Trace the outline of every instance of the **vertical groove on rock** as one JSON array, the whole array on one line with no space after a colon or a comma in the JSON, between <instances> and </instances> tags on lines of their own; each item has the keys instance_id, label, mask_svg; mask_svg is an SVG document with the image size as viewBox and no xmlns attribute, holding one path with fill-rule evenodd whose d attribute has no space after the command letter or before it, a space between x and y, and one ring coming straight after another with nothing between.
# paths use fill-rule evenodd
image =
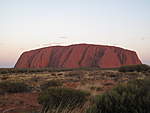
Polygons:
<instances>
[{"instance_id":1,"label":"vertical groove on rock","mask_svg":"<svg viewBox=\"0 0 150 113\"><path fill-rule=\"evenodd\" d=\"M34 68L31 66L34 59L40 52L41 51L38 51L36 52L30 57L28 63L29 61L29 68Z\"/></svg>"},{"instance_id":2,"label":"vertical groove on rock","mask_svg":"<svg viewBox=\"0 0 150 113\"><path fill-rule=\"evenodd\" d=\"M53 66L52 63L53 63L52 59L54 55L54 48L51 49L51 54L49 59L49 63L48 67L52 67Z\"/></svg>"},{"instance_id":3,"label":"vertical groove on rock","mask_svg":"<svg viewBox=\"0 0 150 113\"><path fill-rule=\"evenodd\" d=\"M103 56L105 51L103 51L105 50L97 47L96 50L97 51L99 52L96 52L92 61L92 62L91 66L94 67L99 67L98 62Z\"/></svg>"},{"instance_id":4,"label":"vertical groove on rock","mask_svg":"<svg viewBox=\"0 0 150 113\"><path fill-rule=\"evenodd\" d=\"M62 51L60 52L57 60L57 66L59 66L59 64L60 60L64 53L66 49L66 47L63 47ZM58 68L63 68L61 66Z\"/></svg>"},{"instance_id":5,"label":"vertical groove on rock","mask_svg":"<svg viewBox=\"0 0 150 113\"><path fill-rule=\"evenodd\" d=\"M51 67L55 67L53 68L59 67L59 64L61 56L62 56L65 49L65 47L56 47L52 49L52 53L50 57L50 61L51 59L50 64L49 66Z\"/></svg>"},{"instance_id":6,"label":"vertical groove on rock","mask_svg":"<svg viewBox=\"0 0 150 113\"><path fill-rule=\"evenodd\" d=\"M127 55L126 57L125 51L123 51L119 49L119 52L116 48L114 51L116 53L121 65L125 64L125 63L127 59Z\"/></svg>"},{"instance_id":7,"label":"vertical groove on rock","mask_svg":"<svg viewBox=\"0 0 150 113\"><path fill-rule=\"evenodd\" d=\"M134 60L136 60L134 55L133 57L132 55L132 63L136 63L136 61Z\"/></svg>"},{"instance_id":8,"label":"vertical groove on rock","mask_svg":"<svg viewBox=\"0 0 150 113\"><path fill-rule=\"evenodd\" d=\"M127 58L126 54L123 55L122 64L125 64Z\"/></svg>"},{"instance_id":9,"label":"vertical groove on rock","mask_svg":"<svg viewBox=\"0 0 150 113\"><path fill-rule=\"evenodd\" d=\"M84 59L89 47L91 47L89 46L88 47L87 46L82 54L82 55L81 59L80 59L78 64L80 65L78 66L81 66L83 59Z\"/></svg>"},{"instance_id":10,"label":"vertical groove on rock","mask_svg":"<svg viewBox=\"0 0 150 113\"><path fill-rule=\"evenodd\" d=\"M119 59L121 64L124 64L126 60L126 55L122 52L119 54L118 55Z\"/></svg>"},{"instance_id":11,"label":"vertical groove on rock","mask_svg":"<svg viewBox=\"0 0 150 113\"><path fill-rule=\"evenodd\" d=\"M62 67L63 67L65 63L69 58L73 50L73 48L71 48L71 50L67 53L66 57L63 62L61 66Z\"/></svg>"}]
</instances>

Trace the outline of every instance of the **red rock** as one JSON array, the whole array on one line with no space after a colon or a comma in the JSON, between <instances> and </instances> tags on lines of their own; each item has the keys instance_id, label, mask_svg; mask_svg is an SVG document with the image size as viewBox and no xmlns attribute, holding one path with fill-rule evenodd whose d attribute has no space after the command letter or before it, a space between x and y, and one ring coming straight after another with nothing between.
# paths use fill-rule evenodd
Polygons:
<instances>
[{"instance_id":1,"label":"red rock","mask_svg":"<svg viewBox=\"0 0 150 113\"><path fill-rule=\"evenodd\" d=\"M15 68L42 68L46 67L59 68L72 68L87 67L91 67L110 68L119 67L125 65L137 64L141 64L141 62L136 53L136 52L129 50L123 49L118 47L110 46L95 45L89 44L75 44L77 45L63 46L53 46L25 52L21 55L15 66Z\"/></svg>"}]
</instances>

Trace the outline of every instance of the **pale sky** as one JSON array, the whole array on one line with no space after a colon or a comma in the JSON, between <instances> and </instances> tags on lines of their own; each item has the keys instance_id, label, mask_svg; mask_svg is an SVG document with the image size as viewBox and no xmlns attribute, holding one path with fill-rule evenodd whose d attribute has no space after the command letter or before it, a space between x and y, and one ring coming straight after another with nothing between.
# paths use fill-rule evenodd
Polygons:
<instances>
[{"instance_id":1,"label":"pale sky","mask_svg":"<svg viewBox=\"0 0 150 113\"><path fill-rule=\"evenodd\" d=\"M136 51L143 63L150 64L150 52L149 54L150 46L150 0L0 0L0 67L13 67L21 54L25 51L48 46L55 45L68 45L72 44L85 43L116 46Z\"/></svg>"}]
</instances>

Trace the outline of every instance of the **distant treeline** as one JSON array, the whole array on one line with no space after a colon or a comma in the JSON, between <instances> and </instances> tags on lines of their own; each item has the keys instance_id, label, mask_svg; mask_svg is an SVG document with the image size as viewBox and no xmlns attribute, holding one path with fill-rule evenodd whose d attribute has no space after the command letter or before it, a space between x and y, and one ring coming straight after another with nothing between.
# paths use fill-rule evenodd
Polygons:
<instances>
[{"instance_id":1,"label":"distant treeline","mask_svg":"<svg viewBox=\"0 0 150 113\"><path fill-rule=\"evenodd\" d=\"M115 70L121 72L131 72L135 71L139 72L146 71L150 70L150 66L149 66L145 64L140 64L136 65L132 65L122 66L118 68L108 68L92 67L88 67L72 68L0 68L0 74L4 74L17 73L33 73L48 72L55 72L68 71L72 71L85 70L89 71L98 70Z\"/></svg>"},{"instance_id":2,"label":"distant treeline","mask_svg":"<svg viewBox=\"0 0 150 113\"><path fill-rule=\"evenodd\" d=\"M136 71L137 72L141 72L150 70L150 66L145 64L140 64L136 65L132 65L122 66L117 70L120 72L132 72Z\"/></svg>"},{"instance_id":3,"label":"distant treeline","mask_svg":"<svg viewBox=\"0 0 150 113\"><path fill-rule=\"evenodd\" d=\"M82 67L84 68L0 68L0 74L5 74L9 73L7 74L12 73L32 73L47 72L54 72L69 71L84 70L90 70L88 71L92 70L90 71L94 70L98 70L102 68L92 67L94 68L89 67L91 68L87 67Z\"/></svg>"}]
</instances>

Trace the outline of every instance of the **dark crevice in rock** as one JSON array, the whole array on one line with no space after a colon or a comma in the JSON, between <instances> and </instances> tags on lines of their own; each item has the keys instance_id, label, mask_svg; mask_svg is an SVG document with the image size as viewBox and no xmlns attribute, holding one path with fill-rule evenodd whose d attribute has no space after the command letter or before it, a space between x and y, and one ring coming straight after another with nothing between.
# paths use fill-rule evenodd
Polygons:
<instances>
[{"instance_id":1,"label":"dark crevice in rock","mask_svg":"<svg viewBox=\"0 0 150 113\"><path fill-rule=\"evenodd\" d=\"M84 51L80 60L78 64L79 64L79 67L82 63L82 62L84 59L88 50L88 48L91 46L87 46L89 47L86 47Z\"/></svg>"},{"instance_id":2,"label":"dark crevice in rock","mask_svg":"<svg viewBox=\"0 0 150 113\"><path fill-rule=\"evenodd\" d=\"M49 64L48 67L52 67L53 69L53 64L55 61L53 58L55 54L55 48L52 48L51 53L49 60Z\"/></svg>"},{"instance_id":3,"label":"dark crevice in rock","mask_svg":"<svg viewBox=\"0 0 150 113\"><path fill-rule=\"evenodd\" d=\"M125 51L115 49L114 52L116 53L121 65L125 64L125 63L127 59L127 57L125 53L123 52Z\"/></svg>"},{"instance_id":4,"label":"dark crevice in rock","mask_svg":"<svg viewBox=\"0 0 150 113\"><path fill-rule=\"evenodd\" d=\"M71 48L71 50L67 53L66 57L63 62L61 66L62 68L66 62L69 58L73 50L73 48Z\"/></svg>"},{"instance_id":5,"label":"dark crevice in rock","mask_svg":"<svg viewBox=\"0 0 150 113\"><path fill-rule=\"evenodd\" d=\"M119 59L121 64L124 64L126 61L126 55L123 53L119 53L121 54L118 54Z\"/></svg>"},{"instance_id":6,"label":"dark crevice in rock","mask_svg":"<svg viewBox=\"0 0 150 113\"><path fill-rule=\"evenodd\" d=\"M58 67L60 60L60 59L64 52L65 48L66 47L60 48L61 47L56 47L54 51L52 51L56 54L53 55L53 59L54 63L53 61L52 65L54 68Z\"/></svg>"},{"instance_id":7,"label":"dark crevice in rock","mask_svg":"<svg viewBox=\"0 0 150 113\"><path fill-rule=\"evenodd\" d=\"M99 67L98 63L100 63L98 61L102 58L105 52L105 50L104 49L96 48L96 52L92 60L91 67ZM97 53L97 51L98 51L98 52Z\"/></svg>"},{"instance_id":8,"label":"dark crevice in rock","mask_svg":"<svg viewBox=\"0 0 150 113\"><path fill-rule=\"evenodd\" d=\"M35 68L31 66L33 63L34 58L40 53L40 51L36 51L28 60L29 66L31 68Z\"/></svg>"}]
</instances>

